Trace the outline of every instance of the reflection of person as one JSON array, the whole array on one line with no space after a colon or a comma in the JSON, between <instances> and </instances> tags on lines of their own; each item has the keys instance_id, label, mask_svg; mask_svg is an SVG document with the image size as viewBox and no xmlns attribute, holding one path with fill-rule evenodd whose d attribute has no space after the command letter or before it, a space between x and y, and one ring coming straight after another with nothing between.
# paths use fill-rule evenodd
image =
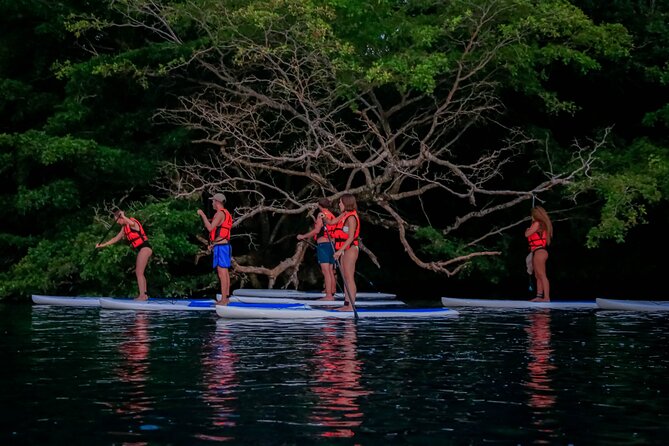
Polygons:
<instances>
[{"instance_id":1,"label":"reflection of person","mask_svg":"<svg viewBox=\"0 0 669 446\"><path fill-rule=\"evenodd\" d=\"M140 222L134 218L126 216L123 211L119 211L114 212L115 222L123 227L116 236L105 242L96 244L96 248L101 248L116 243L125 237L132 247L137 253L135 270L139 293L136 300L148 300L147 289L147 282L144 273L149 260L152 254L152 248L148 242L148 238Z\"/></svg>"},{"instance_id":2,"label":"reflection of person","mask_svg":"<svg viewBox=\"0 0 669 446\"><path fill-rule=\"evenodd\" d=\"M332 220L325 218L323 220L326 225L334 225L334 244L335 249L334 258L339 261L339 266L341 270L344 282L345 296L344 306L338 309L342 311L352 311L355 304L357 289L355 282L355 270L359 252L358 249L360 226L360 221L357 212L357 205L355 197L350 194L343 194L339 201L339 207L341 214Z\"/></svg>"},{"instance_id":3,"label":"reflection of person","mask_svg":"<svg viewBox=\"0 0 669 446\"><path fill-rule=\"evenodd\" d=\"M330 240L333 236L334 226L323 224L323 217L333 221L335 217L329 209L330 205L330 200L323 198L318 201L319 212L312 230L307 233L297 235L297 240L304 240L312 237L316 240L317 246L317 259L324 277L325 289L324 287L325 296L323 300L334 300L334 294L336 290L336 281L334 273L334 249Z\"/></svg>"},{"instance_id":4,"label":"reflection of person","mask_svg":"<svg viewBox=\"0 0 669 446\"><path fill-rule=\"evenodd\" d=\"M531 259L531 268L534 274L537 284L537 292L536 297L531 301L550 301L550 291L549 282L546 273L546 264L548 257L548 246L550 245L553 234L552 222L544 208L537 206L532 209L531 214L532 222L529 228L525 230L525 236L528 239Z\"/></svg>"},{"instance_id":5,"label":"reflection of person","mask_svg":"<svg viewBox=\"0 0 669 446\"><path fill-rule=\"evenodd\" d=\"M552 407L556 403L556 398L551 383L549 372L556 368L551 361L552 348L551 347L551 339L550 316L549 310L543 309L545 311L539 311L532 313L529 317L530 325L525 329L529 336L529 345L528 352L530 356L530 361L528 364L529 380L525 384L528 389L530 398L529 403L530 407L537 410L546 410Z\"/></svg>"},{"instance_id":6,"label":"reflection of person","mask_svg":"<svg viewBox=\"0 0 669 446\"><path fill-rule=\"evenodd\" d=\"M210 221L202 210L197 211L209 233L209 241L213 249L213 268L215 268L220 281L221 291L221 299L216 305L227 305L229 301L230 283L229 269L231 265L232 256L231 258L230 233L233 222L232 216L224 206L226 199L223 193L218 193L211 196L212 206L217 212Z\"/></svg>"},{"instance_id":7,"label":"reflection of person","mask_svg":"<svg viewBox=\"0 0 669 446\"><path fill-rule=\"evenodd\" d=\"M313 361L316 368L313 372L314 377L312 390L319 398L311 408L312 412L311 420L325 429L318 436L329 438L351 438L355 436L355 429L361 425L364 418L359 399L370 394L360 383L361 371L361 361L357 357L357 328L355 322L350 320L343 321L331 320L320 332L323 338L316 343L317 347L314 354Z\"/></svg>"}]
</instances>

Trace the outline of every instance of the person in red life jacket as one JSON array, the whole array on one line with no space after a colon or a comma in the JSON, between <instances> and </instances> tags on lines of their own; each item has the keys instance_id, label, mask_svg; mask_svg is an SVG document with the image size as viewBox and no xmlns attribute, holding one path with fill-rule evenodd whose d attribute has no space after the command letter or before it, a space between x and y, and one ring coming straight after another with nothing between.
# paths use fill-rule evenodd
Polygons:
<instances>
[{"instance_id":1,"label":"person in red life jacket","mask_svg":"<svg viewBox=\"0 0 669 446\"><path fill-rule=\"evenodd\" d=\"M325 225L334 225L333 238L335 252L333 257L339 262L339 266L343 276L345 292L346 296L343 307L338 308L338 310L345 311L352 311L355 304L357 289L355 282L355 270L359 252L358 243L359 245L360 221L357 212L357 205L355 197L350 194L343 194L339 201L339 207L341 214L334 219L323 218Z\"/></svg>"},{"instance_id":2,"label":"person in red life jacket","mask_svg":"<svg viewBox=\"0 0 669 446\"><path fill-rule=\"evenodd\" d=\"M213 268L215 268L220 281L221 291L221 300L217 302L217 305L227 305L229 301L230 287L230 281L229 270L231 266L231 254L230 235L233 222L231 214L225 207L226 196L220 192L211 197L213 207L216 212L214 216L210 221L202 210L197 211L209 233L209 242L211 247L213 247Z\"/></svg>"},{"instance_id":3,"label":"person in red life jacket","mask_svg":"<svg viewBox=\"0 0 669 446\"><path fill-rule=\"evenodd\" d=\"M531 268L536 279L537 287L537 292L536 297L531 301L550 301L550 291L549 282L546 272L546 264L548 257L548 246L550 245L553 234L553 228L551 220L544 208L537 206L532 208L531 213L532 222L529 228L525 230L525 236L528 240L531 259Z\"/></svg>"},{"instance_id":4,"label":"person in red life jacket","mask_svg":"<svg viewBox=\"0 0 669 446\"><path fill-rule=\"evenodd\" d=\"M297 240L304 240L313 237L317 244L317 259L324 277L324 291L325 295L322 300L334 300L334 294L336 291L336 281L334 273L334 249L328 237L333 238L334 225L327 225L323 223L323 218L334 220L335 216L329 209L331 205L329 199L323 198L318 201L319 212L312 230L304 234L297 234Z\"/></svg>"},{"instance_id":5,"label":"person in red life jacket","mask_svg":"<svg viewBox=\"0 0 669 446\"><path fill-rule=\"evenodd\" d=\"M141 224L137 219L126 216L124 212L119 210L114 213L116 223L123 226L116 236L105 242L96 244L96 248L102 248L116 243L124 238L128 241L132 248L137 252L135 272L139 293L136 300L148 300L147 289L147 283L145 275L145 270L149 260L153 252L145 232Z\"/></svg>"}]
</instances>

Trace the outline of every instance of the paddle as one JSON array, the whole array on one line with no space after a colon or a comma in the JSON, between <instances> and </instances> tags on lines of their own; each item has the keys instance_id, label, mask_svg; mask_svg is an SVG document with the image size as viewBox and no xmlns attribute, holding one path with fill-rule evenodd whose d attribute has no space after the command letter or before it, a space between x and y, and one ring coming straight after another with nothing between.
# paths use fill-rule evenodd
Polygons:
<instances>
[{"instance_id":1,"label":"paddle","mask_svg":"<svg viewBox=\"0 0 669 446\"><path fill-rule=\"evenodd\" d=\"M344 272L340 264L336 258L334 258L335 266L337 268L342 272L342 280L344 287L345 301L348 294L350 300L350 294L345 277L344 276ZM350 302L352 309L354 313L354 319L358 319L357 309L353 300L351 298ZM329 234L329 230L326 230L325 233L331 246L333 250L333 253L336 252L334 244Z\"/></svg>"}]
</instances>

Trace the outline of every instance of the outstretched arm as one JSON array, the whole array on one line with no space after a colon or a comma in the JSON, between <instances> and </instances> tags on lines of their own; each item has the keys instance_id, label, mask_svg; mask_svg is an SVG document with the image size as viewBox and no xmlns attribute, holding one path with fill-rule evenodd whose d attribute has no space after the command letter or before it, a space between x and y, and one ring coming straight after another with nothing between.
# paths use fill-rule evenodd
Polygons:
<instances>
[{"instance_id":1,"label":"outstretched arm","mask_svg":"<svg viewBox=\"0 0 669 446\"><path fill-rule=\"evenodd\" d=\"M323 223L322 219L325 215L323 213L319 213L316 219L314 227L312 230L304 234L298 234L297 237L298 240L303 240L308 239L318 234L323 225Z\"/></svg>"},{"instance_id":2,"label":"outstretched arm","mask_svg":"<svg viewBox=\"0 0 669 446\"><path fill-rule=\"evenodd\" d=\"M117 243L119 241L124 237L123 229L121 229L117 235L111 239L105 242L96 244L96 248L100 248Z\"/></svg>"}]
</instances>

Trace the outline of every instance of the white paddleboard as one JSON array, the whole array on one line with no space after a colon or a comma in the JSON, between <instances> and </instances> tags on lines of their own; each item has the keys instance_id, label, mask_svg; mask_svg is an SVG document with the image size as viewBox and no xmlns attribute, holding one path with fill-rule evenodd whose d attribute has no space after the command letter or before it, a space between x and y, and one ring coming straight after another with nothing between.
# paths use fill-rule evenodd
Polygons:
<instances>
[{"instance_id":1,"label":"white paddleboard","mask_svg":"<svg viewBox=\"0 0 669 446\"><path fill-rule=\"evenodd\" d=\"M67 306L80 307L99 307L99 297L86 297L82 296L78 297L58 296L36 295L32 295L32 300L34 304L41 305Z\"/></svg>"},{"instance_id":2,"label":"white paddleboard","mask_svg":"<svg viewBox=\"0 0 669 446\"><path fill-rule=\"evenodd\" d=\"M519 300L504 300L482 299L469 299L441 297L442 304L446 307L477 307L500 308L529 309L538 309L542 308L555 309L597 309L597 304L593 301L561 301L535 302Z\"/></svg>"},{"instance_id":3,"label":"white paddleboard","mask_svg":"<svg viewBox=\"0 0 669 446\"><path fill-rule=\"evenodd\" d=\"M105 309L122 310L147 310L170 311L206 311L213 312L215 303L214 300L168 299L153 299L142 301L140 300L128 299L99 298L101 308Z\"/></svg>"},{"instance_id":4,"label":"white paddleboard","mask_svg":"<svg viewBox=\"0 0 669 446\"><path fill-rule=\"evenodd\" d=\"M213 313L216 307L216 301L212 300L184 299L170 300L172 299L154 299L146 301L138 301L131 299L100 298L100 305L103 309L120 310L161 311L204 311ZM235 302L228 305L249 308L281 308L302 307L301 304L274 303L266 304L241 303Z\"/></svg>"},{"instance_id":5,"label":"white paddleboard","mask_svg":"<svg viewBox=\"0 0 669 446\"><path fill-rule=\"evenodd\" d=\"M669 301L642 301L620 300L596 298L596 302L599 308L609 310L645 311L648 312L665 312L669 311Z\"/></svg>"},{"instance_id":6,"label":"white paddleboard","mask_svg":"<svg viewBox=\"0 0 669 446\"><path fill-rule=\"evenodd\" d=\"M330 301L307 299L298 299L275 297L250 297L234 295L230 297L230 302L237 302L249 304L275 304L279 303L286 304L307 304L313 307L337 307L343 305L343 300L336 300ZM379 307L402 306L406 304L404 302L397 300L373 300L369 301L356 301L356 307Z\"/></svg>"},{"instance_id":7,"label":"white paddleboard","mask_svg":"<svg viewBox=\"0 0 669 446\"><path fill-rule=\"evenodd\" d=\"M290 308L282 308L262 307L250 308L243 306L228 306L216 306L216 312L221 318L236 319L306 319L329 318L355 318L354 313L350 311L324 310L312 308L308 305L298 306ZM381 309L362 308L357 310L358 318L417 318L430 319L457 316L457 311L444 308L418 308L396 309Z\"/></svg>"},{"instance_id":8,"label":"white paddleboard","mask_svg":"<svg viewBox=\"0 0 669 446\"><path fill-rule=\"evenodd\" d=\"M233 291L232 295L236 296L251 297L281 298L304 299L317 299L324 297L324 293L317 291L305 291L281 289L255 289L241 288ZM360 300L391 300L396 298L395 294L388 293L368 292L358 292L356 295L356 302ZM336 293L335 298L343 300L343 293Z\"/></svg>"}]
</instances>

